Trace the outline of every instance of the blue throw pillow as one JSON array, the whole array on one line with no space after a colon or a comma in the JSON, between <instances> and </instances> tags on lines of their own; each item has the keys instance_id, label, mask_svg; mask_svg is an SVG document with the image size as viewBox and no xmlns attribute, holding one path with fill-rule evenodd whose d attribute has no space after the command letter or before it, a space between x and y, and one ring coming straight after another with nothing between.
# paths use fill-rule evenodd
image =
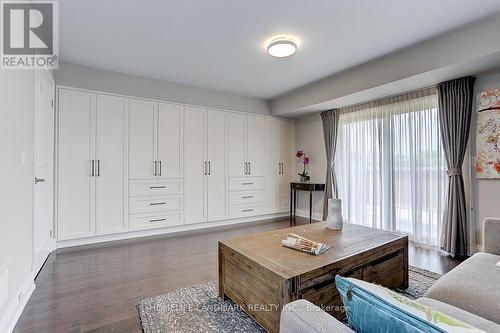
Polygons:
<instances>
[{"instance_id":1,"label":"blue throw pillow","mask_svg":"<svg viewBox=\"0 0 500 333\"><path fill-rule=\"evenodd\" d=\"M403 333L436 333L447 332L462 333L483 332L456 319L443 314L386 288L353 278L346 278L336 275L336 284L345 307L350 326L356 333L388 333L392 332Z\"/></svg>"}]
</instances>

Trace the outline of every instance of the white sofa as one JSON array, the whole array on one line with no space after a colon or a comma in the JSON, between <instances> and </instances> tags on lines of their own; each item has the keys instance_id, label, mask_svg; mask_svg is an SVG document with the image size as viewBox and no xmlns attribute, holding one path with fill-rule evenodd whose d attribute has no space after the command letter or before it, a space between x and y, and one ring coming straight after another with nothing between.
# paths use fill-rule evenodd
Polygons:
<instances>
[{"instance_id":1,"label":"white sofa","mask_svg":"<svg viewBox=\"0 0 500 333\"><path fill-rule=\"evenodd\" d=\"M456 318L486 332L500 332L500 268L495 264L500 261L500 219L489 218L484 220L484 253L477 253L469 258L439 279L422 298L417 301L443 313ZM337 332L341 333L354 332L348 327L317 307L305 300L299 300L286 305L281 314L280 333L286 333Z\"/></svg>"}]
</instances>

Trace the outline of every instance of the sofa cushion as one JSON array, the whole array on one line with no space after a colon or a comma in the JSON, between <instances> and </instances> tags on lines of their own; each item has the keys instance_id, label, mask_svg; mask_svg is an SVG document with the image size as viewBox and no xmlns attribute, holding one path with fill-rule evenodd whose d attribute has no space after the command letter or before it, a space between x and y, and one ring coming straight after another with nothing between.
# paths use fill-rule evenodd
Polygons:
<instances>
[{"instance_id":1,"label":"sofa cushion","mask_svg":"<svg viewBox=\"0 0 500 333\"><path fill-rule=\"evenodd\" d=\"M496 323L500 323L500 268L495 264L500 260L500 256L484 253L477 253L443 276L430 288L425 297L434 299L454 306L482 317Z\"/></svg>"},{"instance_id":2,"label":"sofa cushion","mask_svg":"<svg viewBox=\"0 0 500 333\"><path fill-rule=\"evenodd\" d=\"M477 328L485 331L489 333L500 333L500 325L476 315L451 305L429 298L423 297L417 300L418 303L422 304L449 316L456 318L460 318L460 320L468 324Z\"/></svg>"},{"instance_id":3,"label":"sofa cushion","mask_svg":"<svg viewBox=\"0 0 500 333\"><path fill-rule=\"evenodd\" d=\"M325 333L329 332L342 333L355 333L350 328L319 308L319 307L305 300L299 300L286 304L281 313L280 328L280 333Z\"/></svg>"},{"instance_id":4,"label":"sofa cushion","mask_svg":"<svg viewBox=\"0 0 500 333\"><path fill-rule=\"evenodd\" d=\"M359 333L385 332L418 333L424 332L428 333L447 332L461 333L484 332L455 318L446 315L429 307L412 300L386 288L360 280L336 276L336 284L346 308L347 315L351 328Z\"/></svg>"}]
</instances>

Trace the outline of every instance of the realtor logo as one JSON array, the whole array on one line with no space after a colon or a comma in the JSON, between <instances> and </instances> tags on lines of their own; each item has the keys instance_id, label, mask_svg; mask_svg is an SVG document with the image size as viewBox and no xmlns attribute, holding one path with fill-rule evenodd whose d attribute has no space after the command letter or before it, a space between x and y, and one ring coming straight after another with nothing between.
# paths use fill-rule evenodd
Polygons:
<instances>
[{"instance_id":1,"label":"realtor logo","mask_svg":"<svg viewBox=\"0 0 500 333\"><path fill-rule=\"evenodd\" d=\"M42 68L55 69L58 67L58 1L13 1L1 1L1 69L38 69Z\"/></svg>"}]
</instances>

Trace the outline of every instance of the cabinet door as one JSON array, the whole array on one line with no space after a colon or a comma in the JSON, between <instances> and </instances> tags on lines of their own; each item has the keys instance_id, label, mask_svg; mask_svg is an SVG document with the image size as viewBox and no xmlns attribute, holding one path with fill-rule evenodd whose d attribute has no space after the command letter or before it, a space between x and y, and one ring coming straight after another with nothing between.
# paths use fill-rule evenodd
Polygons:
<instances>
[{"instance_id":1,"label":"cabinet door","mask_svg":"<svg viewBox=\"0 0 500 333\"><path fill-rule=\"evenodd\" d=\"M264 156L264 146L265 124L265 118L257 116L248 116L247 143L247 160L250 164L250 168L249 172L250 176L264 176L264 162L263 164Z\"/></svg>"},{"instance_id":2,"label":"cabinet door","mask_svg":"<svg viewBox=\"0 0 500 333\"><path fill-rule=\"evenodd\" d=\"M178 178L182 177L183 171L183 140L184 116L181 105L163 103L159 103L158 116L158 156L157 158L159 162L158 169L158 174L160 178Z\"/></svg>"},{"instance_id":3,"label":"cabinet door","mask_svg":"<svg viewBox=\"0 0 500 333\"><path fill-rule=\"evenodd\" d=\"M228 157L229 155L228 164L228 171L229 177L242 177L246 176L245 170L246 156L246 122L247 116L242 114L228 113L227 119L228 123Z\"/></svg>"},{"instance_id":4,"label":"cabinet door","mask_svg":"<svg viewBox=\"0 0 500 333\"><path fill-rule=\"evenodd\" d=\"M186 107L184 114L185 118L184 141L184 194L185 198L184 202L185 212L184 216L186 224L206 222L206 207L205 200L206 186L205 165L205 138L206 110L200 108Z\"/></svg>"},{"instance_id":5,"label":"cabinet door","mask_svg":"<svg viewBox=\"0 0 500 333\"><path fill-rule=\"evenodd\" d=\"M97 161L96 184L96 233L100 235L126 231L128 218L125 214L127 211L126 202L128 201L126 188L128 183L127 166L127 126L129 103L128 98L117 97L106 95L97 95L97 134L96 157Z\"/></svg>"},{"instance_id":6,"label":"cabinet door","mask_svg":"<svg viewBox=\"0 0 500 333\"><path fill-rule=\"evenodd\" d=\"M280 120L280 160L282 164L282 172L279 178L280 186L279 185L280 201L280 211L287 211L289 206L289 194L290 182L292 178L292 172L293 150L293 125L290 121Z\"/></svg>"},{"instance_id":7,"label":"cabinet door","mask_svg":"<svg viewBox=\"0 0 500 333\"><path fill-rule=\"evenodd\" d=\"M91 162L94 158L95 148L95 112L96 98L95 94L70 90L60 89L58 114L59 119L58 180L58 240L68 239L92 236L95 234L95 177L91 177Z\"/></svg>"},{"instance_id":8,"label":"cabinet door","mask_svg":"<svg viewBox=\"0 0 500 333\"><path fill-rule=\"evenodd\" d=\"M279 210L279 186L281 157L280 134L280 121L272 118L265 119L265 150L264 167L265 185L264 200L266 212L272 213Z\"/></svg>"},{"instance_id":9,"label":"cabinet door","mask_svg":"<svg viewBox=\"0 0 500 333\"><path fill-rule=\"evenodd\" d=\"M207 110L207 158L209 165L207 180L207 214L208 220L214 220L226 217L227 199L226 176L227 178L226 167L226 112L211 110Z\"/></svg>"},{"instance_id":10,"label":"cabinet door","mask_svg":"<svg viewBox=\"0 0 500 333\"><path fill-rule=\"evenodd\" d=\"M130 99L130 120L129 143L129 179L148 179L155 178L154 163L156 159L155 134L156 136L155 117L157 106L157 102L137 99Z\"/></svg>"}]
</instances>

